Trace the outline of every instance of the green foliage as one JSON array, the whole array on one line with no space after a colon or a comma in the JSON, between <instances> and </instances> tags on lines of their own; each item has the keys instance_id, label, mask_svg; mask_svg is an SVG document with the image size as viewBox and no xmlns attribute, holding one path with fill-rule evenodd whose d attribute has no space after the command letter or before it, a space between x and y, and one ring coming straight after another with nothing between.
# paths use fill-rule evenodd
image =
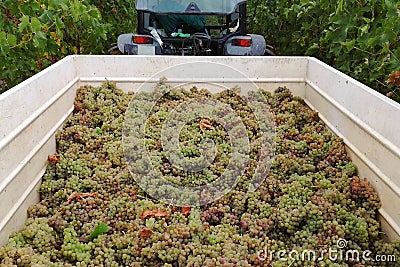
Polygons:
<instances>
[{"instance_id":1,"label":"green foliage","mask_svg":"<svg viewBox=\"0 0 400 267\"><path fill-rule=\"evenodd\" d=\"M134 1L112 1L86 0L82 1L74 0L27 0L23 1L3 0L0 10L0 93L17 84L69 54L104 54L112 42L116 41L117 35L123 32L132 32L136 23L134 7Z\"/></svg>"},{"instance_id":2,"label":"green foliage","mask_svg":"<svg viewBox=\"0 0 400 267\"><path fill-rule=\"evenodd\" d=\"M135 1L133 0L111 0L107 1L101 0L90 0L90 3L96 6L100 12L102 16L103 21L108 23L111 25L111 29L107 33L107 39L104 45L106 49L101 52L105 53L108 48L109 48L110 44L116 42L118 35L125 33L135 32L137 24L137 15L136 11L134 7Z\"/></svg>"},{"instance_id":3,"label":"green foliage","mask_svg":"<svg viewBox=\"0 0 400 267\"><path fill-rule=\"evenodd\" d=\"M270 44L274 46L280 55L308 55L316 57L380 92L400 101L400 88L386 83L389 74L400 69L400 1L381 0L377 1L355 0L348 1L340 0L331 1L327 0L311 1L299 0L289 1L267 0L248 0L248 32L263 34ZM0 92L8 89L69 54L105 54L110 44L116 41L119 34L135 31L137 23L134 1L74 0L28 0L24 1L2 0L0 11Z\"/></svg>"},{"instance_id":4,"label":"green foliage","mask_svg":"<svg viewBox=\"0 0 400 267\"><path fill-rule=\"evenodd\" d=\"M386 81L390 73L400 69L400 1L391 1L387 0L373 1L360 0L360 1L329 0L309 1L301 0L289 1L267 0L248 0L249 23L249 31L263 34L271 43L280 55L307 55L314 56L331 65L363 83L368 85L400 102L400 88L388 85Z\"/></svg>"},{"instance_id":5,"label":"green foliage","mask_svg":"<svg viewBox=\"0 0 400 267\"><path fill-rule=\"evenodd\" d=\"M91 234L90 233L90 238L93 239L97 238L98 236L104 234L102 233L106 233L109 229L108 225L103 222L100 222L95 228Z\"/></svg>"}]
</instances>

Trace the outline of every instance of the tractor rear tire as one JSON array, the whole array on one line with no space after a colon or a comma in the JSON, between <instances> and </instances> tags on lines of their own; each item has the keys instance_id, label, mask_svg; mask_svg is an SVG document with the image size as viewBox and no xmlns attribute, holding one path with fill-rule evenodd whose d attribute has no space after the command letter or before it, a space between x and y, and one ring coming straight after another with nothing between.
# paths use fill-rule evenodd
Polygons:
<instances>
[{"instance_id":1,"label":"tractor rear tire","mask_svg":"<svg viewBox=\"0 0 400 267\"><path fill-rule=\"evenodd\" d=\"M274 47L273 47L269 45L267 45L265 49L264 56L276 56L276 53Z\"/></svg>"},{"instance_id":2,"label":"tractor rear tire","mask_svg":"<svg viewBox=\"0 0 400 267\"><path fill-rule=\"evenodd\" d=\"M117 44L112 44L112 45L108 50L108 54L111 55L120 55L122 54L120 50L119 49Z\"/></svg>"}]
</instances>

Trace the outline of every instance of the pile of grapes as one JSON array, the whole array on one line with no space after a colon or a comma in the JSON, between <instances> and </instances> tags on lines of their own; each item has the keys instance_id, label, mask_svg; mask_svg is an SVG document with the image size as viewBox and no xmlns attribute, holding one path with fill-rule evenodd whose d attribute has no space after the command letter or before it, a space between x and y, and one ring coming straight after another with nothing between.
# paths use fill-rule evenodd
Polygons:
<instances>
[{"instance_id":1,"label":"pile of grapes","mask_svg":"<svg viewBox=\"0 0 400 267\"><path fill-rule=\"evenodd\" d=\"M0 266L359 266L400 266L400 242L385 242L376 216L381 202L368 180L357 177L356 168L347 155L343 141L331 133L319 118L318 113L308 108L302 99L294 97L287 88L278 88L274 93L262 92L274 117L276 129L275 157L265 181L253 192L247 191L248 180L253 176L259 159L258 124L250 109L234 89L212 94L204 89L172 90L164 95L154 108L146 123L145 142L153 164L171 182L189 187L207 184L218 179L229 162L230 148L229 138L219 122L206 118L189 121L179 134L182 154L189 158L199 157L197 146L202 138L213 139L217 151L214 161L206 170L194 173L183 171L168 162L164 154L160 135L162 126L169 113L180 104L190 99L209 97L230 105L245 125L250 142L250 158L245 172L231 191L213 203L196 207L185 206L180 207L154 200L138 186L125 161L122 146L124 115L132 96L121 91L110 82L98 87L85 86L77 90L73 113L57 136L57 153L48 157L48 166L40 189L41 201L29 208L27 224L22 230L11 235L7 244L0 248ZM329 249L344 252L351 250L361 252L359 257L345 257L337 252L335 258L328 254ZM396 255L397 262L374 262L374 255ZM316 258L300 257L304 251L316 251ZM360 257L368 249L370 260ZM165 86L162 80L158 86Z\"/></svg>"}]
</instances>

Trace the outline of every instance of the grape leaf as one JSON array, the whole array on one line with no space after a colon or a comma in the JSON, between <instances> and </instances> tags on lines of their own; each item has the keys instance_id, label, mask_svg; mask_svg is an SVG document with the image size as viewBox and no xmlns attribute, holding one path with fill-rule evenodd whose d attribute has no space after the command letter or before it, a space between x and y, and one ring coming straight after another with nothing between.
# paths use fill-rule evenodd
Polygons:
<instances>
[{"instance_id":1,"label":"grape leaf","mask_svg":"<svg viewBox=\"0 0 400 267\"><path fill-rule=\"evenodd\" d=\"M47 42L47 38L44 32L39 31L34 34L33 41L34 45L41 50L44 50L46 47Z\"/></svg>"},{"instance_id":2,"label":"grape leaf","mask_svg":"<svg viewBox=\"0 0 400 267\"><path fill-rule=\"evenodd\" d=\"M103 222L100 222L93 231L90 235L90 238L93 239L97 238L98 236L103 234L109 230L109 226Z\"/></svg>"},{"instance_id":3,"label":"grape leaf","mask_svg":"<svg viewBox=\"0 0 400 267\"><path fill-rule=\"evenodd\" d=\"M140 217L141 219L145 219L153 217L167 217L168 215L169 214L165 211L159 210L145 210Z\"/></svg>"},{"instance_id":4,"label":"grape leaf","mask_svg":"<svg viewBox=\"0 0 400 267\"><path fill-rule=\"evenodd\" d=\"M141 238L146 238L150 237L153 233L154 232L150 229L146 227L143 227L143 228L139 230L139 234Z\"/></svg>"},{"instance_id":5,"label":"grape leaf","mask_svg":"<svg viewBox=\"0 0 400 267\"><path fill-rule=\"evenodd\" d=\"M388 80L387 79L387 83L392 84L396 86L400 87L400 71L396 71L392 73L391 73Z\"/></svg>"},{"instance_id":6,"label":"grape leaf","mask_svg":"<svg viewBox=\"0 0 400 267\"><path fill-rule=\"evenodd\" d=\"M199 123L200 127L203 132L207 129L214 129L214 128L211 124L211 122L207 119L201 119L201 121Z\"/></svg>"},{"instance_id":7,"label":"grape leaf","mask_svg":"<svg viewBox=\"0 0 400 267\"><path fill-rule=\"evenodd\" d=\"M20 22L18 26L20 32L21 32L26 28L29 26L30 22L29 16L25 15L24 15L20 18Z\"/></svg>"},{"instance_id":8,"label":"grape leaf","mask_svg":"<svg viewBox=\"0 0 400 267\"><path fill-rule=\"evenodd\" d=\"M42 24L38 18L34 17L31 18L31 23L32 31L35 32L39 32L41 30L42 26Z\"/></svg>"},{"instance_id":9,"label":"grape leaf","mask_svg":"<svg viewBox=\"0 0 400 267\"><path fill-rule=\"evenodd\" d=\"M191 208L190 206L183 206L182 209L181 213L185 216L189 215L190 214Z\"/></svg>"},{"instance_id":10,"label":"grape leaf","mask_svg":"<svg viewBox=\"0 0 400 267\"><path fill-rule=\"evenodd\" d=\"M59 161L60 157L61 156L57 153L55 153L51 156L48 156L48 160L51 164L55 164Z\"/></svg>"}]
</instances>

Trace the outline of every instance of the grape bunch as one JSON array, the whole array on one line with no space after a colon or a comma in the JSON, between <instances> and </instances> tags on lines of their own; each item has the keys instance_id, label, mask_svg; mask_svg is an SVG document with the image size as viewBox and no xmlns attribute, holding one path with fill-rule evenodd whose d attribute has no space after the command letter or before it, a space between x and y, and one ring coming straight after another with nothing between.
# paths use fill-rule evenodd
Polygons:
<instances>
[{"instance_id":1,"label":"grape bunch","mask_svg":"<svg viewBox=\"0 0 400 267\"><path fill-rule=\"evenodd\" d=\"M216 150L212 164L199 172L184 171L168 161L161 139L162 127L171 112L185 101L198 98L211 98L229 105L237 114L245 127L250 146L249 160L245 171L231 191L212 203L194 207L180 207L151 198L137 183L125 160L122 145L122 132L125 112L133 96L117 89L115 84L108 82L98 87L83 86L77 90L73 113L56 136L57 152L48 158L48 164L40 189L41 201L28 209L28 219L23 229L11 235L7 244L0 248L0 266L386 266L398 266L398 262L369 262L340 259L333 261L326 256L318 261L304 260L280 261L276 258L260 257L266 247L270 251L299 251L308 250L323 251L336 246L339 239L347 240L347 249L369 250L376 254L393 254L400 260L400 242L385 242L377 216L381 203L369 180L357 176L357 169L347 154L342 140L330 132L325 124L320 120L317 112L309 109L301 98L293 96L288 88L279 88L273 93L262 91L272 113L276 128L275 157L269 173L258 188L252 192L247 190L260 158L260 127L245 98L240 97L237 89L213 94L205 89L175 89L168 92L156 103L147 120L144 141L152 164L169 182L188 187L208 184L217 181L229 163L232 145L226 130L217 120L202 118L189 120L179 133L180 150L186 159L196 159L201 154L199 148L203 139L213 140ZM157 86L166 86L162 80Z\"/></svg>"}]
</instances>

